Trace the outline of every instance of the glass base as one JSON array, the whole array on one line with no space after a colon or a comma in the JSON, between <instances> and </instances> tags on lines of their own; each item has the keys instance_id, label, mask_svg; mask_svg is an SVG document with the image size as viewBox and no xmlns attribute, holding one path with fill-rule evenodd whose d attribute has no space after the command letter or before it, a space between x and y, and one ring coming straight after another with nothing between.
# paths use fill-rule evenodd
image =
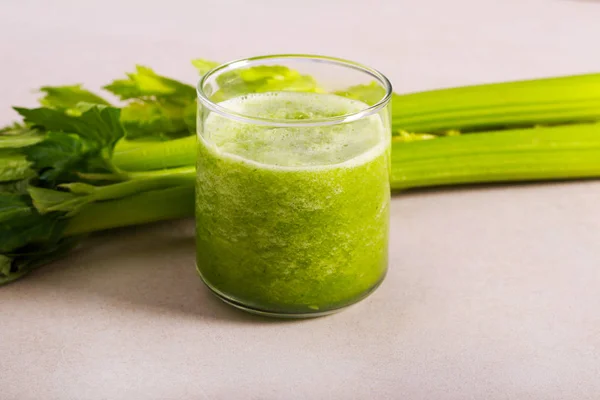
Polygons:
<instances>
[{"instance_id":1,"label":"glass base","mask_svg":"<svg viewBox=\"0 0 600 400\"><path fill-rule=\"evenodd\" d=\"M384 273L380 280L367 291L350 302L340 307L322 311L317 310L308 312L301 313L289 312L277 312L251 307L238 301L223 293L211 285L203 276L197 266L195 266L202 281L209 290L218 298L222 301L236 308L252 314L266 317L288 319L300 319L320 317L333 314L341 311L363 300L375 291L381 284L385 278L386 274Z\"/></svg>"}]
</instances>

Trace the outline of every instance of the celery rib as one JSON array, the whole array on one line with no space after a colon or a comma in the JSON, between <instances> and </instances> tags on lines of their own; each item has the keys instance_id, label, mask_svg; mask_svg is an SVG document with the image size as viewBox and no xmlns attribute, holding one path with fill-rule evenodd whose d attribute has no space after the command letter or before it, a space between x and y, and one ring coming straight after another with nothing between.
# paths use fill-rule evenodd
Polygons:
<instances>
[{"instance_id":1,"label":"celery rib","mask_svg":"<svg viewBox=\"0 0 600 400\"><path fill-rule=\"evenodd\" d=\"M109 201L102 201L88 204L82 207L79 213L70 219L64 234L68 236L133 225L192 216L194 212L194 180L192 179L187 185L179 186L166 189L143 192L135 195Z\"/></svg>"},{"instance_id":2,"label":"celery rib","mask_svg":"<svg viewBox=\"0 0 600 400\"><path fill-rule=\"evenodd\" d=\"M554 123L591 121L600 119L600 74L583 75L462 87L393 96L392 122L394 130L403 130L429 133L451 129L464 130L484 130L500 126L510 127Z\"/></svg>"},{"instance_id":3,"label":"celery rib","mask_svg":"<svg viewBox=\"0 0 600 400\"><path fill-rule=\"evenodd\" d=\"M394 142L392 146L392 168L391 187L396 190L420 187L474 183L587 178L600 176L600 124L579 124L566 126L515 130L440 138L434 140L406 143Z\"/></svg>"},{"instance_id":4,"label":"celery rib","mask_svg":"<svg viewBox=\"0 0 600 400\"><path fill-rule=\"evenodd\" d=\"M429 115L408 117L404 119L393 119L393 130L399 129L417 132L437 132L452 129L467 131L475 129L479 130L499 126L510 126L559 123L592 121L600 119L600 99L596 101L581 102L573 104L564 103L558 104L534 104L528 105L492 107L479 109L459 109L449 112L440 112Z\"/></svg>"},{"instance_id":5,"label":"celery rib","mask_svg":"<svg viewBox=\"0 0 600 400\"><path fill-rule=\"evenodd\" d=\"M132 142L125 140L120 141L115 148L112 159L113 164L120 169L127 171L144 171L177 167L195 165L196 157L196 137L194 135L183 138L171 140L164 142Z\"/></svg>"}]
</instances>

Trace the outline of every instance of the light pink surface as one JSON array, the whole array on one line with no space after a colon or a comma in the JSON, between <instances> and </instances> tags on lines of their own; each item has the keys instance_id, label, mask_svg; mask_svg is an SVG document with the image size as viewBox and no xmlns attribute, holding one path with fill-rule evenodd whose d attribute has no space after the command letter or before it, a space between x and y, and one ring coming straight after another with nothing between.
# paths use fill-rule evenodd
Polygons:
<instances>
[{"instance_id":1,"label":"light pink surface","mask_svg":"<svg viewBox=\"0 0 600 400\"><path fill-rule=\"evenodd\" d=\"M488 188L407 194L393 198L390 272L383 286L371 298L337 315L308 321L282 322L257 319L227 307L209 295L195 275L192 221L173 222L109 233L94 238L72 256L0 291L0 399L9 400L328 399L561 399L596 399L600 397L600 182ZM596 1L329 1L130 1L4 0L0 3L1 63L0 122L9 122L14 116L9 105L33 106L35 97L29 90L44 84L86 83L94 89L141 63L190 82L196 78L187 60L196 57L224 60L263 53L308 52L347 57L377 67L390 76L398 92L462 84L600 70L600 3Z\"/></svg>"}]
</instances>

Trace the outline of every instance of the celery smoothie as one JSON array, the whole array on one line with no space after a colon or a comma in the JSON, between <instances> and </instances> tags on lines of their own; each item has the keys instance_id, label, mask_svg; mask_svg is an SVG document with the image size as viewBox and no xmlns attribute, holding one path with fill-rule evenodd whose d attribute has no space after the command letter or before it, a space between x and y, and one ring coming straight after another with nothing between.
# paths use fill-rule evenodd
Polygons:
<instances>
[{"instance_id":1,"label":"celery smoothie","mask_svg":"<svg viewBox=\"0 0 600 400\"><path fill-rule=\"evenodd\" d=\"M390 194L389 181L389 133L380 113L344 124L311 126L292 124L276 126L243 122L211 112L203 123L198 139L197 183L196 196L197 268L205 283L224 300L251 311L275 314L310 314L327 313L358 301L377 287L384 277L387 266L387 252ZM272 92L246 95L218 103L230 112L246 116L291 121L307 121L356 113L369 107L364 103L331 94Z\"/></svg>"}]
</instances>

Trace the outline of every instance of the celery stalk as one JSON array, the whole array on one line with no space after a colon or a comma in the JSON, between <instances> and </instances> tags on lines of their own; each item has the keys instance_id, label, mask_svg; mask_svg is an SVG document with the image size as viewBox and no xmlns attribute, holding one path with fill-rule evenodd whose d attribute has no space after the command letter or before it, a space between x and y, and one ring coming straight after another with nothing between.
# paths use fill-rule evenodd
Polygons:
<instances>
[{"instance_id":1,"label":"celery stalk","mask_svg":"<svg viewBox=\"0 0 600 400\"><path fill-rule=\"evenodd\" d=\"M392 171L391 182L392 188L396 190L421 187L472 183L570 179L600 177L600 123L500 131L440 138L433 140L405 143L393 140L392 147Z\"/></svg>"},{"instance_id":2,"label":"celery stalk","mask_svg":"<svg viewBox=\"0 0 600 400\"><path fill-rule=\"evenodd\" d=\"M195 165L196 151L196 137L193 135L184 138L171 140L163 142L142 142L122 140L118 142L114 150L112 161L118 168L128 171L144 171L184 166Z\"/></svg>"},{"instance_id":3,"label":"celery stalk","mask_svg":"<svg viewBox=\"0 0 600 400\"><path fill-rule=\"evenodd\" d=\"M487 131L500 128L592 121L600 119L600 74L581 75L480 85L437 90L393 96L392 124L395 131L400 130L432 133L450 130L473 131Z\"/></svg>"},{"instance_id":4,"label":"celery stalk","mask_svg":"<svg viewBox=\"0 0 600 400\"><path fill-rule=\"evenodd\" d=\"M187 185L174 187L166 189L145 192L135 195L109 201L91 203L83 207L80 212L70 219L65 232L65 236L70 236L108 229L158 221L163 220L181 218L194 215L194 179L190 179Z\"/></svg>"}]
</instances>

